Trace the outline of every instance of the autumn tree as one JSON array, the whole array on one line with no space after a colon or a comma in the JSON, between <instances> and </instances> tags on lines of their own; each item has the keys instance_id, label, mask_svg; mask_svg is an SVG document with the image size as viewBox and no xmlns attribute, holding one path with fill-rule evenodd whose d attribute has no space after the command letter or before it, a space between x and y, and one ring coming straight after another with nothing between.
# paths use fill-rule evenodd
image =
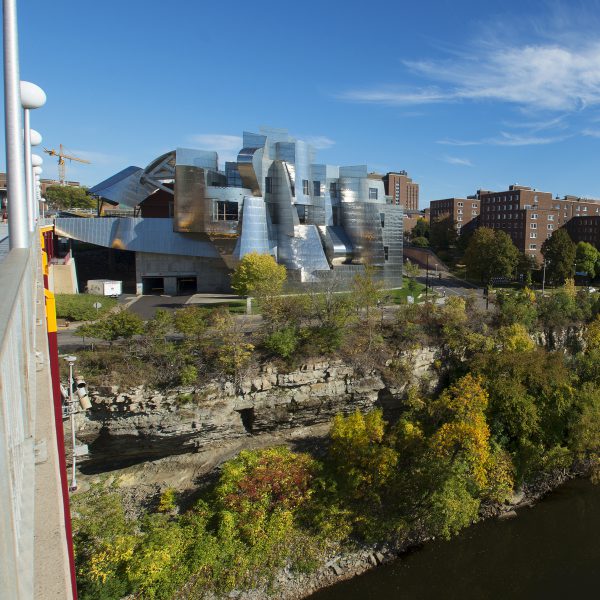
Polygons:
<instances>
[{"instance_id":1,"label":"autumn tree","mask_svg":"<svg viewBox=\"0 0 600 600\"><path fill-rule=\"evenodd\" d=\"M260 254L256 252L251 252L244 256L232 274L231 279L232 288L240 295L245 296L253 296L261 298L280 294L287 277L286 269L283 265L279 265L271 254Z\"/></svg>"},{"instance_id":2,"label":"autumn tree","mask_svg":"<svg viewBox=\"0 0 600 600\"><path fill-rule=\"evenodd\" d=\"M575 269L576 247L566 230L562 227L553 232L552 236L543 242L541 250L546 264L546 275L549 281L555 284L560 284L573 277Z\"/></svg>"}]
</instances>

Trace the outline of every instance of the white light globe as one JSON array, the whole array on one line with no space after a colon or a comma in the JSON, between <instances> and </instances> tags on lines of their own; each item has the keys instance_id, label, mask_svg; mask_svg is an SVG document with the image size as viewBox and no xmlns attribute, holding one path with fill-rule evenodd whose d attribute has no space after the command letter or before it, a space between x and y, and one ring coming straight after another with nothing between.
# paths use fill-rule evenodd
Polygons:
<instances>
[{"instance_id":1,"label":"white light globe","mask_svg":"<svg viewBox=\"0 0 600 600\"><path fill-rule=\"evenodd\" d=\"M20 84L21 100L23 108L28 109L38 109L46 103L46 94L38 85L25 81L21 81Z\"/></svg>"},{"instance_id":2,"label":"white light globe","mask_svg":"<svg viewBox=\"0 0 600 600\"><path fill-rule=\"evenodd\" d=\"M41 166L43 163L43 158L40 156L36 154L32 154L32 164L34 167L39 166Z\"/></svg>"},{"instance_id":3,"label":"white light globe","mask_svg":"<svg viewBox=\"0 0 600 600\"><path fill-rule=\"evenodd\" d=\"M33 171L35 175L40 175L43 171L42 167L38 166L34 166L36 167L33 167Z\"/></svg>"},{"instance_id":4,"label":"white light globe","mask_svg":"<svg viewBox=\"0 0 600 600\"><path fill-rule=\"evenodd\" d=\"M41 144L42 142L42 138L41 134L37 131L33 129L30 129L30 142L31 146L36 146Z\"/></svg>"}]
</instances>

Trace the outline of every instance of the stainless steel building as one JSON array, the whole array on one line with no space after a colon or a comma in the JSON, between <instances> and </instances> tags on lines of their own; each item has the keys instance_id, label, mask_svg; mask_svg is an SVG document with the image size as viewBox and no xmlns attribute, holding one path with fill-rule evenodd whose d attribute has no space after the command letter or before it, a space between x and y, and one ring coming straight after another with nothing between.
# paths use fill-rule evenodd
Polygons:
<instances>
[{"instance_id":1,"label":"stainless steel building","mask_svg":"<svg viewBox=\"0 0 600 600\"><path fill-rule=\"evenodd\" d=\"M128 167L90 189L105 204L136 211L133 217L55 220L58 235L110 248L135 251L136 278L139 293L156 285L167 293L179 292L181 280L195 281L197 291L229 291L229 273L244 255L253 251L271 254L288 269L288 280L299 285L311 285L335 277L343 289L356 273L371 265L388 288L402 285L403 209L386 198L383 177L368 172L366 165L341 167L315 163L315 150L304 141L294 139L284 130L262 128L258 134L245 132L236 162L226 162L224 170L219 170L217 152L179 148L157 158L145 168Z\"/></svg>"}]
</instances>

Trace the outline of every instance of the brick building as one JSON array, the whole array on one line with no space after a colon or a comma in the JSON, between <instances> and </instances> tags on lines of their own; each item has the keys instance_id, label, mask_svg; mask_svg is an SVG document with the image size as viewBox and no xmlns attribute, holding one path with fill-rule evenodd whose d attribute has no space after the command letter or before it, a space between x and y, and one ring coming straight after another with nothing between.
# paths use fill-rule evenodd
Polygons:
<instances>
[{"instance_id":1,"label":"brick building","mask_svg":"<svg viewBox=\"0 0 600 600\"><path fill-rule=\"evenodd\" d=\"M583 216L575 216L566 223L565 228L572 240L576 243L582 241L590 243L600 250L600 215L593 214L595 215Z\"/></svg>"},{"instance_id":2,"label":"brick building","mask_svg":"<svg viewBox=\"0 0 600 600\"><path fill-rule=\"evenodd\" d=\"M555 230L567 224L575 217L590 215L600 215L600 201L572 196L561 198L553 198L552 193L539 191L526 186L511 185L508 190L500 192L480 192L481 206L480 226L506 231L520 251L535 257L538 262L542 261L541 247L545 240L550 237ZM573 232L581 232L587 227L581 224L570 227ZM575 241L579 241L575 233L571 236Z\"/></svg>"},{"instance_id":3,"label":"brick building","mask_svg":"<svg viewBox=\"0 0 600 600\"><path fill-rule=\"evenodd\" d=\"M391 204L400 205L404 207L405 211L418 211L419 199L419 184L412 181L405 170L397 172L388 172L383 178L386 195L391 198Z\"/></svg>"},{"instance_id":4,"label":"brick building","mask_svg":"<svg viewBox=\"0 0 600 600\"><path fill-rule=\"evenodd\" d=\"M450 198L430 201L430 222L432 223L449 216L454 224L459 235L464 226L480 215L480 199L476 197L471 197L467 198Z\"/></svg>"}]
</instances>

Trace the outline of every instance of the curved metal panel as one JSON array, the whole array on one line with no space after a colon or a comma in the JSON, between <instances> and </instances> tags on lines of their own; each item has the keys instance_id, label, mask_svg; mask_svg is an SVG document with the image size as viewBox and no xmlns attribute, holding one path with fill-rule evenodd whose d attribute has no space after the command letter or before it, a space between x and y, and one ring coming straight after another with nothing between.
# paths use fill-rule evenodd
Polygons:
<instances>
[{"instance_id":1,"label":"curved metal panel","mask_svg":"<svg viewBox=\"0 0 600 600\"><path fill-rule=\"evenodd\" d=\"M180 234L173 231L172 219L152 218L58 218L55 222L55 231L57 235L62 236L105 247L133 251L218 258L219 254L215 248L205 236Z\"/></svg>"},{"instance_id":2,"label":"curved metal panel","mask_svg":"<svg viewBox=\"0 0 600 600\"><path fill-rule=\"evenodd\" d=\"M156 186L150 183L141 183L142 169L134 166L130 166L91 188L89 192L113 204L120 204L131 208L135 207L146 198L157 190Z\"/></svg>"}]
</instances>

